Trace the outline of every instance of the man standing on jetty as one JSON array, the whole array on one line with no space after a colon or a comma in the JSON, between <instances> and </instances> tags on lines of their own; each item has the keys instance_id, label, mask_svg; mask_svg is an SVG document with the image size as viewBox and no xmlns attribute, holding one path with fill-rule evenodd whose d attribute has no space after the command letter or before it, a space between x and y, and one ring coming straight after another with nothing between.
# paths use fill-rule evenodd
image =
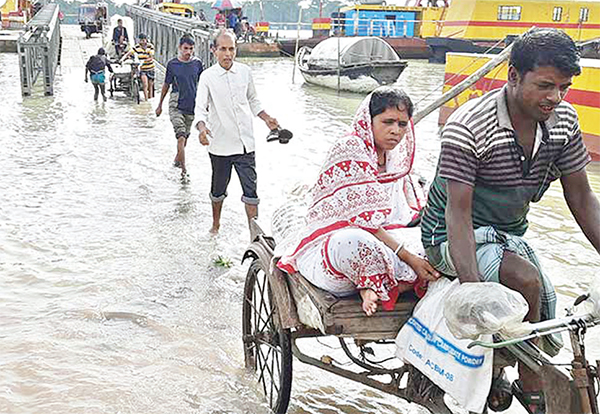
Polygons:
<instances>
[{"instance_id":1,"label":"man standing on jetty","mask_svg":"<svg viewBox=\"0 0 600 414\"><path fill-rule=\"evenodd\" d=\"M157 117L161 115L163 102L172 84L172 89L169 101L169 115L177 141L177 154L174 161L174 166L182 168L182 178L186 177L187 173L185 161L185 149L193 121L198 82L203 69L203 65L200 59L194 56L194 48L195 42L192 36L186 34L179 40L178 57L168 61L165 78L156 112Z\"/></svg>"},{"instance_id":2,"label":"man standing on jetty","mask_svg":"<svg viewBox=\"0 0 600 414\"><path fill-rule=\"evenodd\" d=\"M253 134L253 115L262 119L270 130L278 128L278 122L263 110L257 96L250 68L243 64L234 61L236 54L236 37L231 31L221 30L214 39L212 47L217 63L206 70L200 79L199 92L199 121L195 127L200 131L199 138L201 145L208 146L212 169L212 179L210 197L212 202L213 222L210 232L214 234L218 233L223 202L227 195L227 190L233 166L240 180L243 192L242 200L244 204L249 223L251 219L257 217L259 200L257 193L257 177L255 165L255 142Z\"/></svg>"},{"instance_id":3,"label":"man standing on jetty","mask_svg":"<svg viewBox=\"0 0 600 414\"><path fill-rule=\"evenodd\" d=\"M550 280L544 274L535 253L522 237L528 228L527 214L531 202L539 201L552 182L560 179L565 199L574 218L593 247L600 253L600 203L590 187L585 169L590 159L583 142L576 109L563 100L575 76L580 75L579 53L575 44L565 33L554 29L537 29L526 33L516 40L512 47L506 85L460 107L449 119L441 132L441 151L435 179L432 184L421 225L423 243L430 263L441 273L459 278L461 283L484 281L498 282L521 293L530 305L525 319L532 322L555 318L556 295ZM526 367L519 366L519 379L512 384L512 394L534 413L545 412L541 378ZM501 372L495 372L488 404L493 411L502 411L510 407L511 387ZM548 335L538 343L549 355L555 355L562 345L560 338Z\"/></svg>"}]
</instances>

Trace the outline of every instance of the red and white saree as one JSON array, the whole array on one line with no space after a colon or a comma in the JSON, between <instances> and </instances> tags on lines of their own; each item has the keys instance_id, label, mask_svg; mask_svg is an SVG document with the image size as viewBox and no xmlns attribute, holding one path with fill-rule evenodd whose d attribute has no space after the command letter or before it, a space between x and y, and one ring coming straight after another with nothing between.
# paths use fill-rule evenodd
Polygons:
<instances>
[{"instance_id":1,"label":"red and white saree","mask_svg":"<svg viewBox=\"0 0 600 414\"><path fill-rule=\"evenodd\" d=\"M413 282L416 278L415 272L372 234L382 227L393 232L394 237L402 241L402 234L393 230L403 229L417 216L424 203L423 192L410 175L415 154L415 140L412 122L402 141L392 150L386 152L386 172L379 174L369 106L371 94L360 105L353 121L351 133L337 141L330 150L316 182L312 189L305 227L291 249L279 261L278 266L289 273L298 271L315 285L339 295L352 294L358 289L373 289L384 303L390 300L390 292L401 282ZM419 253L421 249L416 242L412 249L408 243L406 247L414 253Z\"/></svg>"}]
</instances>

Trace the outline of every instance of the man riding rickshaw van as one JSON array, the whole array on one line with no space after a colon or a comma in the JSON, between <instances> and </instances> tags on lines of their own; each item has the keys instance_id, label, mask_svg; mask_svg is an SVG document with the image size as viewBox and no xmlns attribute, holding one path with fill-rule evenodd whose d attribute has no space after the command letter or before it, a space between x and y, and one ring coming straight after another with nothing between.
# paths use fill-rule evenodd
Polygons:
<instances>
[{"instance_id":1,"label":"man riding rickshaw van","mask_svg":"<svg viewBox=\"0 0 600 414\"><path fill-rule=\"evenodd\" d=\"M522 36L512 47L507 87L491 92L459 109L442 130L441 153L436 176L427 193L413 172L416 138L412 121L414 106L405 91L383 86L366 97L356 113L350 132L334 142L306 198L301 191L273 214L272 237L265 234L254 219L250 224L253 242L242 258L252 259L245 282L242 310L242 336L246 368L255 373L273 412L284 414L290 401L293 361L297 360L397 396L437 414L452 414L444 396L452 397L453 406L474 413L507 411L515 398L528 414L600 414L598 399L600 379L600 362L592 363L586 359L584 337L589 328L600 325L600 282L575 300L564 318L557 318L555 291L542 271L535 253L520 236L489 226L464 231L464 224L481 221L452 221L452 214L465 212L457 203L455 184L467 184L449 177L443 186L439 184L447 172L463 175L486 166L507 168L495 158L510 166L507 147L518 145L508 117L518 114L542 130L538 151L531 160L532 174L539 170L542 188L533 183L530 195L538 200L560 173L567 204L594 249L600 253L600 204L587 180L585 168L590 159L583 143L574 108L562 100L571 82L571 71L579 74L579 59L575 43L559 30L541 29ZM475 280L462 280L467 271L457 271L467 254L451 256L454 241L439 248L444 267L424 241L448 217L448 236L470 238ZM521 275L537 279L524 289L503 285L505 274L519 268L511 261L508 268L500 265L507 258L529 262ZM506 179L526 180L520 167L509 172L483 176L524 195L526 187L504 183ZM562 345L559 333L568 331L572 352L570 364L551 360ZM324 336L337 337L336 359L328 355L334 347L307 347L304 342ZM504 129L503 135L492 131L493 143L480 151L474 134L488 134L490 125ZM478 214L489 214L508 205L495 194ZM375 351L396 344L397 361ZM504 368L516 365L519 378L511 383L504 374ZM594 311L579 314L575 307L587 301ZM431 220L435 205L443 200L446 207L440 208L433 226ZM511 162L519 167L526 154L516 153ZM482 203L482 198L469 197L469 216L475 203ZM549 163L557 170L548 178ZM515 97L523 106L513 106ZM533 308L540 316L530 317Z\"/></svg>"},{"instance_id":2,"label":"man riding rickshaw van","mask_svg":"<svg viewBox=\"0 0 600 414\"><path fill-rule=\"evenodd\" d=\"M125 54L128 49L129 38L128 34L127 29L123 24L123 20L118 18L117 22L117 26L115 26L113 30L112 41L115 50L116 60L120 59Z\"/></svg>"}]
</instances>

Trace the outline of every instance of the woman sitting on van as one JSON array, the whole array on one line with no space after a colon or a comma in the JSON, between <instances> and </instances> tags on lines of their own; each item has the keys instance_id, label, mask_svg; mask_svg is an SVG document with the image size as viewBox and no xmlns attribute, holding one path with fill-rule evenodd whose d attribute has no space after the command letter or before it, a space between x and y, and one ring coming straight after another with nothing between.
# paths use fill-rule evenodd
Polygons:
<instances>
[{"instance_id":1,"label":"woman sitting on van","mask_svg":"<svg viewBox=\"0 0 600 414\"><path fill-rule=\"evenodd\" d=\"M359 107L353 121L351 134L339 139L330 150L312 191L305 227L291 249L281 259L277 266L291 274L298 271L313 284L338 296L350 295L358 290L363 300L362 309L368 315L373 315L380 300L385 310L393 309L398 294L413 288L418 279L425 281L436 280L441 275L426 261L419 237L409 248L406 244L406 228L418 220L420 210L425 204L423 191L410 174L412 169L415 150L415 136L412 122L413 104L407 94L400 89L382 86L368 96Z\"/></svg>"}]
</instances>

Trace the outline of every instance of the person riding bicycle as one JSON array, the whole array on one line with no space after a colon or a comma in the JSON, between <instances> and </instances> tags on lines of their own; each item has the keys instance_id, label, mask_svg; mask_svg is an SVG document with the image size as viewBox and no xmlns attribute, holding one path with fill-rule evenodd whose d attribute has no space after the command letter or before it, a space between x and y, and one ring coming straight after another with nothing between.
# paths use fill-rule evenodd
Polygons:
<instances>
[{"instance_id":1,"label":"person riding bicycle","mask_svg":"<svg viewBox=\"0 0 600 414\"><path fill-rule=\"evenodd\" d=\"M448 120L441 133L441 149L436 175L432 184L421 225L423 243L430 262L442 274L459 278L461 283L482 281L497 282L521 293L530 305L525 319L531 322L555 318L556 295L550 279L545 275L534 251L523 238L529 224L527 217L531 202L538 202L554 180L560 180L567 205L585 235L600 254L600 203L590 187L585 168L591 159L583 142L576 109L564 100L574 76L581 74L580 55L573 40L563 32L555 29L535 29L524 34L513 43L509 63L507 84L461 106ZM519 364L520 381L513 383L512 393L527 406L530 413L544 412L544 397L540 378L527 367ZM496 372L489 401L492 411L506 410L510 404L511 387L500 372ZM552 356L557 354L562 345L560 337L549 335L538 341L543 350Z\"/></svg>"},{"instance_id":2,"label":"person riding bicycle","mask_svg":"<svg viewBox=\"0 0 600 414\"><path fill-rule=\"evenodd\" d=\"M129 40L128 33L126 27L123 26L123 20L118 18L117 22L117 26L113 29L112 42L115 48L115 53L118 60L127 49L127 44L128 46Z\"/></svg>"},{"instance_id":3,"label":"person riding bicycle","mask_svg":"<svg viewBox=\"0 0 600 414\"><path fill-rule=\"evenodd\" d=\"M120 63L133 55L137 56L141 63L140 66L140 76L143 86L143 91L145 100L154 97L154 85L155 73L154 52L154 48L153 44L149 42L145 34L141 33L138 37L138 43L120 59Z\"/></svg>"}]
</instances>

